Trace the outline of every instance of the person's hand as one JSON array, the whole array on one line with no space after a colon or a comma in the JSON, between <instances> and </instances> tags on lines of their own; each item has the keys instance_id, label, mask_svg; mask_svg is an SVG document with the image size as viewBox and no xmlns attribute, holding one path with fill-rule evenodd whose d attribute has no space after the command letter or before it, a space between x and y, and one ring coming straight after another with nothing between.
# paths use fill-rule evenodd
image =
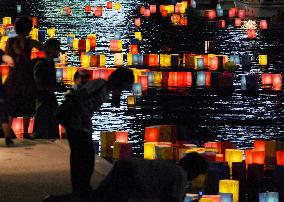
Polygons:
<instances>
[{"instance_id":1,"label":"person's hand","mask_svg":"<svg viewBox=\"0 0 284 202\"><path fill-rule=\"evenodd\" d=\"M13 58L7 55L3 55L2 58L3 63L11 67L13 67L15 65L14 62Z\"/></svg>"}]
</instances>

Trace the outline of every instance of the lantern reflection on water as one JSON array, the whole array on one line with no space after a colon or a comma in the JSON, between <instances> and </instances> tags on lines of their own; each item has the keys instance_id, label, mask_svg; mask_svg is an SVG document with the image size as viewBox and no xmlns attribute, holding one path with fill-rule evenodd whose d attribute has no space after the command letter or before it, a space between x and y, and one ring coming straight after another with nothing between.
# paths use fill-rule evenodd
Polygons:
<instances>
[{"instance_id":1,"label":"lantern reflection on water","mask_svg":"<svg viewBox=\"0 0 284 202\"><path fill-rule=\"evenodd\" d=\"M134 95L131 95L127 96L127 103L128 107L134 107L136 103L136 99Z\"/></svg>"},{"instance_id":2,"label":"lantern reflection on water","mask_svg":"<svg viewBox=\"0 0 284 202\"><path fill-rule=\"evenodd\" d=\"M231 193L233 196L233 202L238 202L239 200L239 181L235 180L220 180L219 183L219 192L222 193Z\"/></svg>"},{"instance_id":3,"label":"lantern reflection on water","mask_svg":"<svg viewBox=\"0 0 284 202\"><path fill-rule=\"evenodd\" d=\"M93 8L89 5L86 5L85 8L85 12L87 13L91 13L92 9Z\"/></svg>"}]
</instances>

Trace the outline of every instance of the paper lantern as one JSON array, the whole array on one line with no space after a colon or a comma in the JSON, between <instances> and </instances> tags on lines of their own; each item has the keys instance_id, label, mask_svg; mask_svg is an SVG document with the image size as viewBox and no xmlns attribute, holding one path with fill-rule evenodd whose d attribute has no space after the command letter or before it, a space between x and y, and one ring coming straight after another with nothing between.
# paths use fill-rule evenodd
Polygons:
<instances>
[{"instance_id":1,"label":"paper lantern","mask_svg":"<svg viewBox=\"0 0 284 202\"><path fill-rule=\"evenodd\" d=\"M175 13L181 13L182 5L181 3L177 3L175 6Z\"/></svg>"},{"instance_id":2,"label":"paper lantern","mask_svg":"<svg viewBox=\"0 0 284 202\"><path fill-rule=\"evenodd\" d=\"M254 143L254 151L265 151L265 141L263 140L255 140Z\"/></svg>"},{"instance_id":3,"label":"paper lantern","mask_svg":"<svg viewBox=\"0 0 284 202\"><path fill-rule=\"evenodd\" d=\"M170 14L174 13L175 9L175 6L173 5L166 5L165 7L165 11L166 10L168 14Z\"/></svg>"},{"instance_id":4,"label":"paper lantern","mask_svg":"<svg viewBox=\"0 0 284 202\"><path fill-rule=\"evenodd\" d=\"M236 18L235 21L235 26L237 27L241 27L241 24L242 22L240 18Z\"/></svg>"},{"instance_id":5,"label":"paper lantern","mask_svg":"<svg viewBox=\"0 0 284 202\"><path fill-rule=\"evenodd\" d=\"M167 67L171 66L171 55L165 54L160 54L160 66L163 67Z\"/></svg>"},{"instance_id":6,"label":"paper lantern","mask_svg":"<svg viewBox=\"0 0 284 202\"><path fill-rule=\"evenodd\" d=\"M127 96L127 103L128 107L134 107L136 103L136 99L134 95L131 95Z\"/></svg>"},{"instance_id":7,"label":"paper lantern","mask_svg":"<svg viewBox=\"0 0 284 202\"><path fill-rule=\"evenodd\" d=\"M233 202L238 202L239 200L239 181L235 180L220 180L219 183L219 192L222 193L231 193L233 196Z\"/></svg>"},{"instance_id":8,"label":"paper lantern","mask_svg":"<svg viewBox=\"0 0 284 202\"><path fill-rule=\"evenodd\" d=\"M198 57L194 57L195 63L194 61L195 65L195 69L198 70L202 70L204 67L204 58L200 56L196 56Z\"/></svg>"},{"instance_id":9,"label":"paper lantern","mask_svg":"<svg viewBox=\"0 0 284 202\"><path fill-rule=\"evenodd\" d=\"M214 10L210 10L208 11L207 12L207 17L211 20L215 19L217 15L216 16L216 11Z\"/></svg>"},{"instance_id":10,"label":"paper lantern","mask_svg":"<svg viewBox=\"0 0 284 202\"><path fill-rule=\"evenodd\" d=\"M9 25L13 24L12 23L11 17L3 17L3 24L4 26Z\"/></svg>"},{"instance_id":11,"label":"paper lantern","mask_svg":"<svg viewBox=\"0 0 284 202\"><path fill-rule=\"evenodd\" d=\"M154 66L158 66L159 64L159 55L155 54L149 54L149 59L148 66L153 67Z\"/></svg>"},{"instance_id":12,"label":"paper lantern","mask_svg":"<svg viewBox=\"0 0 284 202\"><path fill-rule=\"evenodd\" d=\"M284 166L284 151L276 151L276 159L277 165L282 166Z\"/></svg>"},{"instance_id":13,"label":"paper lantern","mask_svg":"<svg viewBox=\"0 0 284 202\"><path fill-rule=\"evenodd\" d=\"M56 35L56 29L54 28L49 28L48 27L47 32L49 38L54 38Z\"/></svg>"},{"instance_id":14,"label":"paper lantern","mask_svg":"<svg viewBox=\"0 0 284 202\"><path fill-rule=\"evenodd\" d=\"M90 65L91 56L87 54L82 54L81 59L81 65L83 68L87 68L91 66Z\"/></svg>"},{"instance_id":15,"label":"paper lantern","mask_svg":"<svg viewBox=\"0 0 284 202\"><path fill-rule=\"evenodd\" d=\"M144 144L144 159L154 160L156 156L155 151L155 146L159 143L155 142L147 142L145 143Z\"/></svg>"},{"instance_id":16,"label":"paper lantern","mask_svg":"<svg viewBox=\"0 0 284 202\"><path fill-rule=\"evenodd\" d=\"M174 148L172 146L164 145L156 145L155 148L155 159L164 160L174 160Z\"/></svg>"},{"instance_id":17,"label":"paper lantern","mask_svg":"<svg viewBox=\"0 0 284 202\"><path fill-rule=\"evenodd\" d=\"M215 158L216 162L224 162L224 155L222 154L216 154L216 160Z\"/></svg>"},{"instance_id":18,"label":"paper lantern","mask_svg":"<svg viewBox=\"0 0 284 202\"><path fill-rule=\"evenodd\" d=\"M248 29L247 32L247 36L249 39L253 39L256 38L256 30L254 29Z\"/></svg>"},{"instance_id":19,"label":"paper lantern","mask_svg":"<svg viewBox=\"0 0 284 202\"><path fill-rule=\"evenodd\" d=\"M4 51L5 51L7 42L9 37L7 36L2 36L0 42L0 49Z\"/></svg>"},{"instance_id":20,"label":"paper lantern","mask_svg":"<svg viewBox=\"0 0 284 202\"><path fill-rule=\"evenodd\" d=\"M122 40L110 40L110 51L113 52L121 52L122 50Z\"/></svg>"},{"instance_id":21,"label":"paper lantern","mask_svg":"<svg viewBox=\"0 0 284 202\"><path fill-rule=\"evenodd\" d=\"M243 160L243 152L242 150L234 149L226 149L225 154L225 161L228 162L230 168L232 168L232 163L235 162L242 162Z\"/></svg>"},{"instance_id":22,"label":"paper lantern","mask_svg":"<svg viewBox=\"0 0 284 202\"><path fill-rule=\"evenodd\" d=\"M206 86L206 72L202 71L198 71L200 72L197 72L196 85L197 86L199 87Z\"/></svg>"},{"instance_id":23,"label":"paper lantern","mask_svg":"<svg viewBox=\"0 0 284 202\"><path fill-rule=\"evenodd\" d=\"M142 95L142 85L139 83L134 83L132 87L133 94L138 96Z\"/></svg>"},{"instance_id":24,"label":"paper lantern","mask_svg":"<svg viewBox=\"0 0 284 202\"><path fill-rule=\"evenodd\" d=\"M133 54L132 57L132 65L135 66L142 66L143 64L143 55L141 54Z\"/></svg>"},{"instance_id":25,"label":"paper lantern","mask_svg":"<svg viewBox=\"0 0 284 202\"><path fill-rule=\"evenodd\" d=\"M113 158L116 160L128 160L132 158L132 145L128 143L119 142L115 142L114 145L113 154Z\"/></svg>"},{"instance_id":26,"label":"paper lantern","mask_svg":"<svg viewBox=\"0 0 284 202\"><path fill-rule=\"evenodd\" d=\"M45 52L43 51L33 50L31 53L31 61L32 59L41 58L45 58Z\"/></svg>"},{"instance_id":27,"label":"paper lantern","mask_svg":"<svg viewBox=\"0 0 284 202\"><path fill-rule=\"evenodd\" d=\"M112 9L113 5L113 3L111 2L107 2L106 5L107 9Z\"/></svg>"},{"instance_id":28,"label":"paper lantern","mask_svg":"<svg viewBox=\"0 0 284 202\"><path fill-rule=\"evenodd\" d=\"M175 25L179 24L180 20L180 15L178 14L172 14L171 18L171 22Z\"/></svg>"},{"instance_id":29,"label":"paper lantern","mask_svg":"<svg viewBox=\"0 0 284 202\"><path fill-rule=\"evenodd\" d=\"M121 9L121 5L118 1L117 3L115 3L114 8L116 11L117 9L117 11Z\"/></svg>"},{"instance_id":30,"label":"paper lantern","mask_svg":"<svg viewBox=\"0 0 284 202\"><path fill-rule=\"evenodd\" d=\"M188 21L187 17L181 17L180 21L180 25L183 26L187 26L188 25Z\"/></svg>"},{"instance_id":31,"label":"paper lantern","mask_svg":"<svg viewBox=\"0 0 284 202\"><path fill-rule=\"evenodd\" d=\"M22 6L21 5L17 5L17 14L21 13L22 11Z\"/></svg>"},{"instance_id":32,"label":"paper lantern","mask_svg":"<svg viewBox=\"0 0 284 202\"><path fill-rule=\"evenodd\" d=\"M3 85L8 75L10 68L9 66L5 65L0 65L0 69L1 75L2 81L1 79L2 83Z\"/></svg>"},{"instance_id":33,"label":"paper lantern","mask_svg":"<svg viewBox=\"0 0 284 202\"><path fill-rule=\"evenodd\" d=\"M94 15L97 17L101 17L102 16L103 8L102 6L96 6L94 9Z\"/></svg>"},{"instance_id":34,"label":"paper lantern","mask_svg":"<svg viewBox=\"0 0 284 202\"><path fill-rule=\"evenodd\" d=\"M265 73L261 75L262 79L262 85L272 85L272 74L269 73Z\"/></svg>"},{"instance_id":35,"label":"paper lantern","mask_svg":"<svg viewBox=\"0 0 284 202\"><path fill-rule=\"evenodd\" d=\"M87 13L91 13L92 9L93 8L89 5L86 5L85 8L85 12Z\"/></svg>"},{"instance_id":36,"label":"paper lantern","mask_svg":"<svg viewBox=\"0 0 284 202\"><path fill-rule=\"evenodd\" d=\"M107 158L111 158L113 154L111 147L113 146L116 140L116 137L114 132L103 132L105 131L101 132L100 136L101 144L101 156Z\"/></svg>"},{"instance_id":37,"label":"paper lantern","mask_svg":"<svg viewBox=\"0 0 284 202\"><path fill-rule=\"evenodd\" d=\"M268 28L267 24L267 20L260 20L260 29L263 29L261 30L266 29Z\"/></svg>"},{"instance_id":38,"label":"paper lantern","mask_svg":"<svg viewBox=\"0 0 284 202\"><path fill-rule=\"evenodd\" d=\"M245 10L239 10L238 13L239 18L244 18L245 16Z\"/></svg>"},{"instance_id":39,"label":"paper lantern","mask_svg":"<svg viewBox=\"0 0 284 202\"><path fill-rule=\"evenodd\" d=\"M218 9L216 10L217 12L217 16L219 17L223 17L224 13L223 9Z\"/></svg>"},{"instance_id":40,"label":"paper lantern","mask_svg":"<svg viewBox=\"0 0 284 202\"><path fill-rule=\"evenodd\" d=\"M116 142L127 143L128 143L128 132L126 131L117 131L115 132Z\"/></svg>"},{"instance_id":41,"label":"paper lantern","mask_svg":"<svg viewBox=\"0 0 284 202\"><path fill-rule=\"evenodd\" d=\"M12 124L11 128L12 128L17 138L23 138L24 129L23 122L23 117L16 117L18 118L13 118L12 120ZM28 132L30 135L33 131L34 123L34 119L30 119L28 131Z\"/></svg>"},{"instance_id":42,"label":"paper lantern","mask_svg":"<svg viewBox=\"0 0 284 202\"><path fill-rule=\"evenodd\" d=\"M251 164L252 164L253 160L252 162L252 154L253 150L245 150L245 159L246 165Z\"/></svg>"},{"instance_id":43,"label":"paper lantern","mask_svg":"<svg viewBox=\"0 0 284 202\"><path fill-rule=\"evenodd\" d=\"M202 195L202 199L212 200L210 201L215 202L222 202L221 198L222 200L221 195Z\"/></svg>"},{"instance_id":44,"label":"paper lantern","mask_svg":"<svg viewBox=\"0 0 284 202\"><path fill-rule=\"evenodd\" d=\"M135 38L136 38L140 41L142 41L142 33L140 32L135 32Z\"/></svg>"},{"instance_id":45,"label":"paper lantern","mask_svg":"<svg viewBox=\"0 0 284 202\"><path fill-rule=\"evenodd\" d=\"M220 193L221 197L221 201L224 202L233 202L233 194L229 193Z\"/></svg>"},{"instance_id":46,"label":"paper lantern","mask_svg":"<svg viewBox=\"0 0 284 202\"><path fill-rule=\"evenodd\" d=\"M147 90L148 88L148 76L146 75L142 75L138 76L138 81L141 85L142 86L142 90Z\"/></svg>"},{"instance_id":47,"label":"paper lantern","mask_svg":"<svg viewBox=\"0 0 284 202\"><path fill-rule=\"evenodd\" d=\"M151 12L150 9L145 9L143 15L145 17L150 17L151 16Z\"/></svg>"},{"instance_id":48,"label":"paper lantern","mask_svg":"<svg viewBox=\"0 0 284 202\"><path fill-rule=\"evenodd\" d=\"M39 30L37 28L33 28L30 33L29 36L32 38L30 39L37 40L38 42L38 38Z\"/></svg>"},{"instance_id":49,"label":"paper lantern","mask_svg":"<svg viewBox=\"0 0 284 202\"><path fill-rule=\"evenodd\" d=\"M100 60L100 64L99 62L100 67L102 67L106 65L106 55L101 54L99 58Z\"/></svg>"},{"instance_id":50,"label":"paper lantern","mask_svg":"<svg viewBox=\"0 0 284 202\"><path fill-rule=\"evenodd\" d=\"M213 148L217 149L218 153L221 154L222 152L222 143L220 142L206 142L205 144L204 142L204 147L207 148Z\"/></svg>"},{"instance_id":51,"label":"paper lantern","mask_svg":"<svg viewBox=\"0 0 284 202\"><path fill-rule=\"evenodd\" d=\"M156 5L150 5L150 13L152 14L156 13Z\"/></svg>"},{"instance_id":52,"label":"paper lantern","mask_svg":"<svg viewBox=\"0 0 284 202\"><path fill-rule=\"evenodd\" d=\"M67 45L70 47L74 46L73 45L73 41L75 37L75 34L68 34L67 37Z\"/></svg>"},{"instance_id":53,"label":"paper lantern","mask_svg":"<svg viewBox=\"0 0 284 202\"><path fill-rule=\"evenodd\" d=\"M219 24L218 22L219 28L225 28L226 27L226 23L225 20L219 20Z\"/></svg>"},{"instance_id":54,"label":"paper lantern","mask_svg":"<svg viewBox=\"0 0 284 202\"><path fill-rule=\"evenodd\" d=\"M218 57L214 56L213 57L209 57L209 69L212 71L214 71L218 70L218 65L219 61L218 63Z\"/></svg>"},{"instance_id":55,"label":"paper lantern","mask_svg":"<svg viewBox=\"0 0 284 202\"><path fill-rule=\"evenodd\" d=\"M262 164L262 166L265 162L265 152L263 151L252 151L252 163L257 164Z\"/></svg>"},{"instance_id":56,"label":"paper lantern","mask_svg":"<svg viewBox=\"0 0 284 202\"><path fill-rule=\"evenodd\" d=\"M154 128L154 126L152 127L145 127L144 134L144 138L145 142L158 142L160 137L160 127L156 126Z\"/></svg>"},{"instance_id":57,"label":"paper lantern","mask_svg":"<svg viewBox=\"0 0 284 202\"><path fill-rule=\"evenodd\" d=\"M259 65L266 66L267 64L267 55L259 55Z\"/></svg>"},{"instance_id":58,"label":"paper lantern","mask_svg":"<svg viewBox=\"0 0 284 202\"><path fill-rule=\"evenodd\" d=\"M161 11L162 17L167 17L168 13L166 10L162 10L164 11Z\"/></svg>"},{"instance_id":59,"label":"paper lantern","mask_svg":"<svg viewBox=\"0 0 284 202\"><path fill-rule=\"evenodd\" d=\"M136 27L140 27L141 25L141 19L139 18L135 18L135 22L134 23Z\"/></svg>"},{"instance_id":60,"label":"paper lantern","mask_svg":"<svg viewBox=\"0 0 284 202\"><path fill-rule=\"evenodd\" d=\"M272 79L272 86L273 90L281 90L282 88L282 75L280 74L273 74Z\"/></svg>"},{"instance_id":61,"label":"paper lantern","mask_svg":"<svg viewBox=\"0 0 284 202\"><path fill-rule=\"evenodd\" d=\"M277 192L266 192L264 193L259 193L259 202L280 202L279 197L279 193Z\"/></svg>"},{"instance_id":62,"label":"paper lantern","mask_svg":"<svg viewBox=\"0 0 284 202\"><path fill-rule=\"evenodd\" d=\"M229 17L231 18L235 17L236 13L236 9L235 8L231 8L229 11Z\"/></svg>"},{"instance_id":63,"label":"paper lantern","mask_svg":"<svg viewBox=\"0 0 284 202\"><path fill-rule=\"evenodd\" d=\"M95 49L96 45L96 34L88 34L87 37L88 41L89 39L90 45L90 49L93 50Z\"/></svg>"},{"instance_id":64,"label":"paper lantern","mask_svg":"<svg viewBox=\"0 0 284 202\"><path fill-rule=\"evenodd\" d=\"M130 44L129 49L130 54L138 54L138 45L131 45Z\"/></svg>"},{"instance_id":65,"label":"paper lantern","mask_svg":"<svg viewBox=\"0 0 284 202\"><path fill-rule=\"evenodd\" d=\"M114 56L114 65L117 66L122 66L123 64L123 54L121 53L115 53Z\"/></svg>"}]
</instances>

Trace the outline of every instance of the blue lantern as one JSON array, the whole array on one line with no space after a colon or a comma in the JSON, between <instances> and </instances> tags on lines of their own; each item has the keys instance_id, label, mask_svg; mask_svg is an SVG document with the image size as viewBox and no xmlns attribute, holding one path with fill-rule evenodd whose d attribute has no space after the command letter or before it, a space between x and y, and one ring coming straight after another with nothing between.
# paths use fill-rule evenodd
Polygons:
<instances>
[{"instance_id":1,"label":"blue lantern","mask_svg":"<svg viewBox=\"0 0 284 202\"><path fill-rule=\"evenodd\" d=\"M123 35L119 32L116 32L114 38L116 40L120 40L122 36Z\"/></svg>"},{"instance_id":2,"label":"blue lantern","mask_svg":"<svg viewBox=\"0 0 284 202\"><path fill-rule=\"evenodd\" d=\"M224 202L233 202L233 194L231 193L220 193L221 197L221 201Z\"/></svg>"},{"instance_id":3,"label":"blue lantern","mask_svg":"<svg viewBox=\"0 0 284 202\"><path fill-rule=\"evenodd\" d=\"M240 57L237 55L231 55L230 57L230 61L235 63L236 65L240 65Z\"/></svg>"},{"instance_id":4,"label":"blue lantern","mask_svg":"<svg viewBox=\"0 0 284 202\"><path fill-rule=\"evenodd\" d=\"M223 17L224 13L223 9L217 9L217 16L219 17Z\"/></svg>"},{"instance_id":5,"label":"blue lantern","mask_svg":"<svg viewBox=\"0 0 284 202\"><path fill-rule=\"evenodd\" d=\"M204 68L204 58L197 58L197 69L200 70Z\"/></svg>"},{"instance_id":6,"label":"blue lantern","mask_svg":"<svg viewBox=\"0 0 284 202\"><path fill-rule=\"evenodd\" d=\"M221 4L219 2L216 7L216 10L221 9L222 9Z\"/></svg>"},{"instance_id":7,"label":"blue lantern","mask_svg":"<svg viewBox=\"0 0 284 202\"><path fill-rule=\"evenodd\" d=\"M139 54L133 54L132 57L132 65L134 66L138 66L139 64Z\"/></svg>"},{"instance_id":8,"label":"blue lantern","mask_svg":"<svg viewBox=\"0 0 284 202\"><path fill-rule=\"evenodd\" d=\"M197 73L196 85L200 87L201 86L205 86L206 84L206 72L202 71L198 72Z\"/></svg>"},{"instance_id":9,"label":"blue lantern","mask_svg":"<svg viewBox=\"0 0 284 202\"><path fill-rule=\"evenodd\" d=\"M46 38L45 39L46 33L46 31L44 30L39 30L38 33L38 38L40 42L44 42Z\"/></svg>"},{"instance_id":10,"label":"blue lantern","mask_svg":"<svg viewBox=\"0 0 284 202\"><path fill-rule=\"evenodd\" d=\"M61 68L56 68L56 78L58 82L62 82L63 80L63 69Z\"/></svg>"},{"instance_id":11,"label":"blue lantern","mask_svg":"<svg viewBox=\"0 0 284 202\"><path fill-rule=\"evenodd\" d=\"M277 192L268 192L264 193L259 193L259 202L279 202L279 193Z\"/></svg>"},{"instance_id":12,"label":"blue lantern","mask_svg":"<svg viewBox=\"0 0 284 202\"><path fill-rule=\"evenodd\" d=\"M67 45L70 47L74 46L73 45L73 43L75 36L71 35L68 35L67 38Z\"/></svg>"},{"instance_id":13,"label":"blue lantern","mask_svg":"<svg viewBox=\"0 0 284 202\"><path fill-rule=\"evenodd\" d=\"M133 94L137 96L141 96L142 94L142 87L141 83L134 83L132 87Z\"/></svg>"},{"instance_id":14,"label":"blue lantern","mask_svg":"<svg viewBox=\"0 0 284 202\"><path fill-rule=\"evenodd\" d=\"M196 1L194 0L192 0L192 5L191 6L192 8L196 8Z\"/></svg>"},{"instance_id":15,"label":"blue lantern","mask_svg":"<svg viewBox=\"0 0 284 202\"><path fill-rule=\"evenodd\" d=\"M21 13L22 11L22 6L21 5L17 5L17 13Z\"/></svg>"}]
</instances>

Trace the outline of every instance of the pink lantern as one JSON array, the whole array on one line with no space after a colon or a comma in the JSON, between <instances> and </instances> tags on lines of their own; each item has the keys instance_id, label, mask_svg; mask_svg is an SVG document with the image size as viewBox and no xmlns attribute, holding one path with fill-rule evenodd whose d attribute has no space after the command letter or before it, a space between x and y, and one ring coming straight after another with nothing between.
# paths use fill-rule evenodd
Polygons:
<instances>
[{"instance_id":1,"label":"pink lantern","mask_svg":"<svg viewBox=\"0 0 284 202\"><path fill-rule=\"evenodd\" d=\"M240 18L236 18L235 21L235 25L236 27L240 27L242 22Z\"/></svg>"},{"instance_id":2,"label":"pink lantern","mask_svg":"<svg viewBox=\"0 0 284 202\"><path fill-rule=\"evenodd\" d=\"M244 18L245 16L245 10L239 10L238 14L239 18Z\"/></svg>"},{"instance_id":3,"label":"pink lantern","mask_svg":"<svg viewBox=\"0 0 284 202\"><path fill-rule=\"evenodd\" d=\"M150 12L151 14L155 14L156 12L156 5L150 5Z\"/></svg>"},{"instance_id":4,"label":"pink lantern","mask_svg":"<svg viewBox=\"0 0 284 202\"><path fill-rule=\"evenodd\" d=\"M266 29L268 28L267 21L268 20L260 20L260 29L263 29L261 30Z\"/></svg>"},{"instance_id":5,"label":"pink lantern","mask_svg":"<svg viewBox=\"0 0 284 202\"><path fill-rule=\"evenodd\" d=\"M247 31L247 35L249 39L253 39L256 38L256 30L254 29L248 29Z\"/></svg>"},{"instance_id":6,"label":"pink lantern","mask_svg":"<svg viewBox=\"0 0 284 202\"><path fill-rule=\"evenodd\" d=\"M116 142L127 143L128 143L128 132L126 131L117 131L116 133L115 131Z\"/></svg>"},{"instance_id":7,"label":"pink lantern","mask_svg":"<svg viewBox=\"0 0 284 202\"><path fill-rule=\"evenodd\" d=\"M141 25L141 19L139 18L135 18L135 25L136 27L140 27Z\"/></svg>"},{"instance_id":8,"label":"pink lantern","mask_svg":"<svg viewBox=\"0 0 284 202\"><path fill-rule=\"evenodd\" d=\"M145 9L143 15L145 17L150 17L151 14L150 9Z\"/></svg>"},{"instance_id":9,"label":"pink lantern","mask_svg":"<svg viewBox=\"0 0 284 202\"><path fill-rule=\"evenodd\" d=\"M281 90L282 88L282 75L280 74L273 74L272 79L272 86L273 90Z\"/></svg>"}]
</instances>

